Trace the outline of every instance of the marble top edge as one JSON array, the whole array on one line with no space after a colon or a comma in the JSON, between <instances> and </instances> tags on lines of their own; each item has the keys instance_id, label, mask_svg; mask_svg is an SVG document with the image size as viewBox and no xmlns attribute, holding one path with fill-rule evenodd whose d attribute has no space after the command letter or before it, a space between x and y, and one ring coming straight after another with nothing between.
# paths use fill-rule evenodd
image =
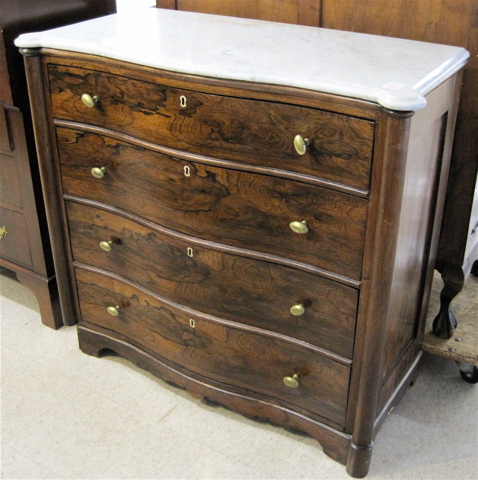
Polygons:
<instances>
[{"instance_id":1,"label":"marble top edge","mask_svg":"<svg viewBox=\"0 0 478 480\"><path fill-rule=\"evenodd\" d=\"M365 34L264 21L152 8L116 14L42 32L23 34L14 43L21 48L50 48L96 55L165 70L225 79L291 86L375 102L390 110L411 111L426 106L425 95L465 65L469 55L464 48Z\"/></svg>"}]
</instances>

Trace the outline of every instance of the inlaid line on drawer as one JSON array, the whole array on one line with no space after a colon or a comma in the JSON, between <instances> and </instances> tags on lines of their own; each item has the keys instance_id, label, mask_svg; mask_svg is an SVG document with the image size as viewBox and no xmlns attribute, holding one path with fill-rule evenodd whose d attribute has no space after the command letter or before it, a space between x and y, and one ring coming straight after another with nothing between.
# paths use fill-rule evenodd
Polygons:
<instances>
[{"instance_id":1,"label":"inlaid line on drawer","mask_svg":"<svg viewBox=\"0 0 478 480\"><path fill-rule=\"evenodd\" d=\"M84 264L92 265L118 274L175 302L215 316L245 323L300 339L348 358L352 355L358 297L358 292L354 289L293 268L239 256L191 243L186 240L144 226L100 209L67 202L70 232L74 259Z\"/></svg>"}]
</instances>

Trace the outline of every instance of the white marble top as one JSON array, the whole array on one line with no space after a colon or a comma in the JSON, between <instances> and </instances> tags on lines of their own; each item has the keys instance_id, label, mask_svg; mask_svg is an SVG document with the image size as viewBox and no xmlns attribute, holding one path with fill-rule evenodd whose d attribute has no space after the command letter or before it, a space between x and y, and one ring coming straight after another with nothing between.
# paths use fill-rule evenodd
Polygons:
<instances>
[{"instance_id":1,"label":"white marble top","mask_svg":"<svg viewBox=\"0 0 478 480\"><path fill-rule=\"evenodd\" d=\"M151 8L116 14L48 31L21 35L15 42L18 47L29 48L45 47L92 54L172 71L222 78L292 86L372 101L392 110L414 110L425 107L425 95L464 65L469 55L463 48L333 30L229 17Z\"/></svg>"}]
</instances>

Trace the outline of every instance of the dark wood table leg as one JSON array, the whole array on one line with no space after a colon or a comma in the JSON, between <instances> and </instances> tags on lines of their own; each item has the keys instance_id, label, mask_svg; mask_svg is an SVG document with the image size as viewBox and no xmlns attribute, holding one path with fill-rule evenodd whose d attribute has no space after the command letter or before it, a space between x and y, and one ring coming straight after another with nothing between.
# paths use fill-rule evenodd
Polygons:
<instances>
[{"instance_id":1,"label":"dark wood table leg","mask_svg":"<svg viewBox=\"0 0 478 480\"><path fill-rule=\"evenodd\" d=\"M17 270L16 275L19 281L33 292L37 299L39 306L42 323L47 326L53 329L57 329L64 325L59 301L57 288L55 279L48 279L32 272L30 273L18 272Z\"/></svg>"},{"instance_id":2,"label":"dark wood table leg","mask_svg":"<svg viewBox=\"0 0 478 480\"><path fill-rule=\"evenodd\" d=\"M440 295L440 310L433 322L432 330L435 335L441 338L448 339L452 337L457 326L457 320L451 309L451 302L459 293L463 289L464 283L464 274L462 266L445 262L441 262L436 265L436 268L441 275L444 285Z\"/></svg>"}]
</instances>

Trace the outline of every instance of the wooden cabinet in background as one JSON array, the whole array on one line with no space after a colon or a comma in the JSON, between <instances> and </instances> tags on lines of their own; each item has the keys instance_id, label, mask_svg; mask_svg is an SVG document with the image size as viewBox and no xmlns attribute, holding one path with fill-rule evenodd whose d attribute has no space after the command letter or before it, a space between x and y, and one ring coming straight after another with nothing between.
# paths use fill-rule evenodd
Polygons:
<instances>
[{"instance_id":1,"label":"wooden cabinet in background","mask_svg":"<svg viewBox=\"0 0 478 480\"><path fill-rule=\"evenodd\" d=\"M112 13L116 10L114 0L101 1L87 0L80 2L73 0L0 0L0 206L0 265L16 273L18 279L34 293L38 300L42 322L53 328L59 328L63 323L51 250L37 160L23 60L13 42L18 35L27 32L42 30Z\"/></svg>"}]
</instances>

